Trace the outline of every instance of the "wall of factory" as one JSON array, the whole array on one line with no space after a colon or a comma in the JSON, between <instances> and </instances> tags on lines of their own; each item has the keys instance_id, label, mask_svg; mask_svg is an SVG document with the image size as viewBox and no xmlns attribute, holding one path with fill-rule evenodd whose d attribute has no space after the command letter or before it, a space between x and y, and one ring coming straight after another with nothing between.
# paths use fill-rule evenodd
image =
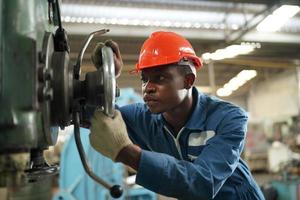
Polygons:
<instances>
[{"instance_id":1,"label":"wall of factory","mask_svg":"<svg viewBox=\"0 0 300 200\"><path fill-rule=\"evenodd\" d=\"M248 107L247 109L247 95L241 95L241 96L230 98L226 101L228 101L234 104L239 106L245 110L247 111Z\"/></svg>"},{"instance_id":2,"label":"wall of factory","mask_svg":"<svg viewBox=\"0 0 300 200\"><path fill-rule=\"evenodd\" d=\"M257 121L268 119L275 122L293 116L298 116L299 112L300 103L298 87L297 70L293 68L293 69L284 72L274 77L269 78L268 80L259 82L254 84L250 90L248 100L248 110L250 114L250 119Z\"/></svg>"}]
</instances>

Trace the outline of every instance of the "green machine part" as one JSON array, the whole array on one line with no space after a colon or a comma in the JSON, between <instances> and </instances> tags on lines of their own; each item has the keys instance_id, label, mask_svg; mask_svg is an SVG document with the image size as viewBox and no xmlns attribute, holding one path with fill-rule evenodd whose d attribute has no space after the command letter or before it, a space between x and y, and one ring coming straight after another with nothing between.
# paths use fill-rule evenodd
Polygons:
<instances>
[{"instance_id":1,"label":"green machine part","mask_svg":"<svg viewBox=\"0 0 300 200\"><path fill-rule=\"evenodd\" d=\"M104 29L93 32L88 36L79 54L76 64L72 65L69 61L69 48L67 35L61 24L59 0L0 0L0 127L0 199L6 199L10 200L19 199L26 200L51 199L51 182L53 175L58 174L58 166L51 166L47 164L43 156L43 151L56 143L59 127L63 128L73 123L75 127L75 133L81 159L87 172L94 180L108 189L113 197L120 197L123 189L117 185L113 186L107 183L93 173L88 166L80 140L79 133L79 125L88 124L89 119L85 112L87 106L103 108L103 112L111 117L114 112L114 105L116 93L113 53L111 49L106 47L102 49L102 57L103 63L101 67L95 71L87 73L84 81L79 80L80 71L83 55L90 41L95 36L105 34L108 30Z\"/></svg>"},{"instance_id":2,"label":"green machine part","mask_svg":"<svg viewBox=\"0 0 300 200\"><path fill-rule=\"evenodd\" d=\"M44 170L31 172L27 171L35 164L46 171L50 169L44 166L44 162L42 153L47 147L56 143L58 131L58 127L51 127L49 132L46 121L50 121L43 114L49 105L50 98L45 98L50 95L45 91L45 87L48 83L41 78L40 72L44 73L45 63L42 58L43 54L43 42L46 33L50 33L54 30L54 25L49 23L49 16L51 21L55 15L55 9L49 7L50 3L46 0L1 0L0 3L0 188L8 187L7 191L6 199L12 199L17 198L18 194L11 194L10 191L18 191L25 200L28 193L28 199L48 199L40 196L31 196L31 192L37 193L38 188L47 183L40 184L37 180L33 181L32 173L35 177L40 177ZM33 191L31 186L28 182L35 186L35 191ZM39 191L44 191L41 187ZM0 195L0 200L4 197ZM35 157L35 163L32 162Z\"/></svg>"},{"instance_id":3,"label":"green machine part","mask_svg":"<svg viewBox=\"0 0 300 200\"><path fill-rule=\"evenodd\" d=\"M42 133L40 105L37 96L37 85L38 51L41 51L43 33L50 28L47 22L47 1L31 0L26 1L18 0L11 1L2 1L1 10L1 64L0 110L0 152L11 150L36 148L38 143L39 134Z\"/></svg>"}]
</instances>

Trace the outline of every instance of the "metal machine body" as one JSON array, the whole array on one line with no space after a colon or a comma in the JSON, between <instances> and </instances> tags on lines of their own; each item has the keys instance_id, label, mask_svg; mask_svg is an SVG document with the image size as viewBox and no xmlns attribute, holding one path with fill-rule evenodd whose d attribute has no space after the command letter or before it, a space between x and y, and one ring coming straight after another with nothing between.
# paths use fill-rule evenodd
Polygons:
<instances>
[{"instance_id":1,"label":"metal machine body","mask_svg":"<svg viewBox=\"0 0 300 200\"><path fill-rule=\"evenodd\" d=\"M1 1L1 24L0 32L1 36L0 85L0 162L1 186L6 185L21 185L30 180L26 180L26 170L34 168L29 167L41 165L40 149L45 149L47 146L55 144L58 131L58 127L54 127L46 133L43 124L43 113L44 103L38 101L38 88L42 86L38 79L38 68L42 65L39 61L38 56L42 46L43 34L45 31L51 31L54 27L44 22L47 21L47 8L45 2L35 1L31 0L27 1L13 1ZM56 169L51 169L54 171L48 171L49 167L45 172L55 173ZM44 98L49 94L45 93Z\"/></svg>"},{"instance_id":2,"label":"metal machine body","mask_svg":"<svg viewBox=\"0 0 300 200\"><path fill-rule=\"evenodd\" d=\"M108 30L96 31L89 36L80 53L76 65L70 64L69 55L70 51L66 32L62 27L60 19L60 9L58 0L12 0L8 1L0 1L0 137L0 194L7 199L50 199L49 195L45 191L49 191L50 183L46 183L48 178L58 173L58 166L50 166L44 161L43 151L57 142L58 129L73 124L77 127L77 134L79 134L79 126L87 124L89 119L85 118L85 106L99 107L110 117L114 112L114 100L116 92L112 49L103 49L104 66L96 71L88 73L84 81L79 80L81 61L85 50L92 37L97 34L104 34ZM106 188L112 189L110 184L104 182L98 177L100 183L106 184ZM115 195L121 195L119 187L115 187ZM78 148L80 155L84 155L83 148ZM44 191L37 195L38 191ZM83 157L82 162L86 162Z\"/></svg>"}]
</instances>

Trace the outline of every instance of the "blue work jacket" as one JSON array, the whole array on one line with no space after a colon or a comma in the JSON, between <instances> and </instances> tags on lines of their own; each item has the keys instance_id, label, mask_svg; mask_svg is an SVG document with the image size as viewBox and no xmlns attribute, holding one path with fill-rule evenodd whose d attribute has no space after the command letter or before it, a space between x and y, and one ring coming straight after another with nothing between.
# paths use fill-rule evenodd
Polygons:
<instances>
[{"instance_id":1,"label":"blue work jacket","mask_svg":"<svg viewBox=\"0 0 300 200\"><path fill-rule=\"evenodd\" d=\"M143 149L142 152L137 174L136 183L158 193L180 199L193 200L206 200L210 199L221 200L260 200L264 199L263 194L253 178L247 165L240 157L242 151L244 146L247 127L247 115L242 109L232 104L199 92L193 87L193 97L196 102L194 110L189 119L175 138L171 132L171 130L161 114L152 114L145 104L133 104L119 108L126 124L129 135L132 141Z\"/></svg>"}]
</instances>

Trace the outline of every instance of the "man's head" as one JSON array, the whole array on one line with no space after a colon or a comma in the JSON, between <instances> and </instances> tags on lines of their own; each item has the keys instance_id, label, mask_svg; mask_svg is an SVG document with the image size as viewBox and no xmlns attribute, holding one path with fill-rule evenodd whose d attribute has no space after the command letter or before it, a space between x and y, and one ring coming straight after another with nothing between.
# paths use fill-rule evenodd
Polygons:
<instances>
[{"instance_id":1,"label":"man's head","mask_svg":"<svg viewBox=\"0 0 300 200\"><path fill-rule=\"evenodd\" d=\"M202 65L201 60L196 55L190 43L184 37L172 32L167 32L159 31L151 34L151 35L144 43L141 49L138 63L136 65L136 71L141 73L142 87L144 100L152 113L162 113L171 111L181 105L188 98L190 98L191 91L196 75L196 69L199 69Z\"/></svg>"},{"instance_id":2,"label":"man's head","mask_svg":"<svg viewBox=\"0 0 300 200\"><path fill-rule=\"evenodd\" d=\"M166 65L159 66L155 68L151 68L143 69L141 73L142 88L143 96L145 102L149 108L152 113L162 113L174 110L175 109L182 104L183 100L187 99L195 79L195 76L189 66L182 66L175 64L170 64Z\"/></svg>"}]
</instances>

